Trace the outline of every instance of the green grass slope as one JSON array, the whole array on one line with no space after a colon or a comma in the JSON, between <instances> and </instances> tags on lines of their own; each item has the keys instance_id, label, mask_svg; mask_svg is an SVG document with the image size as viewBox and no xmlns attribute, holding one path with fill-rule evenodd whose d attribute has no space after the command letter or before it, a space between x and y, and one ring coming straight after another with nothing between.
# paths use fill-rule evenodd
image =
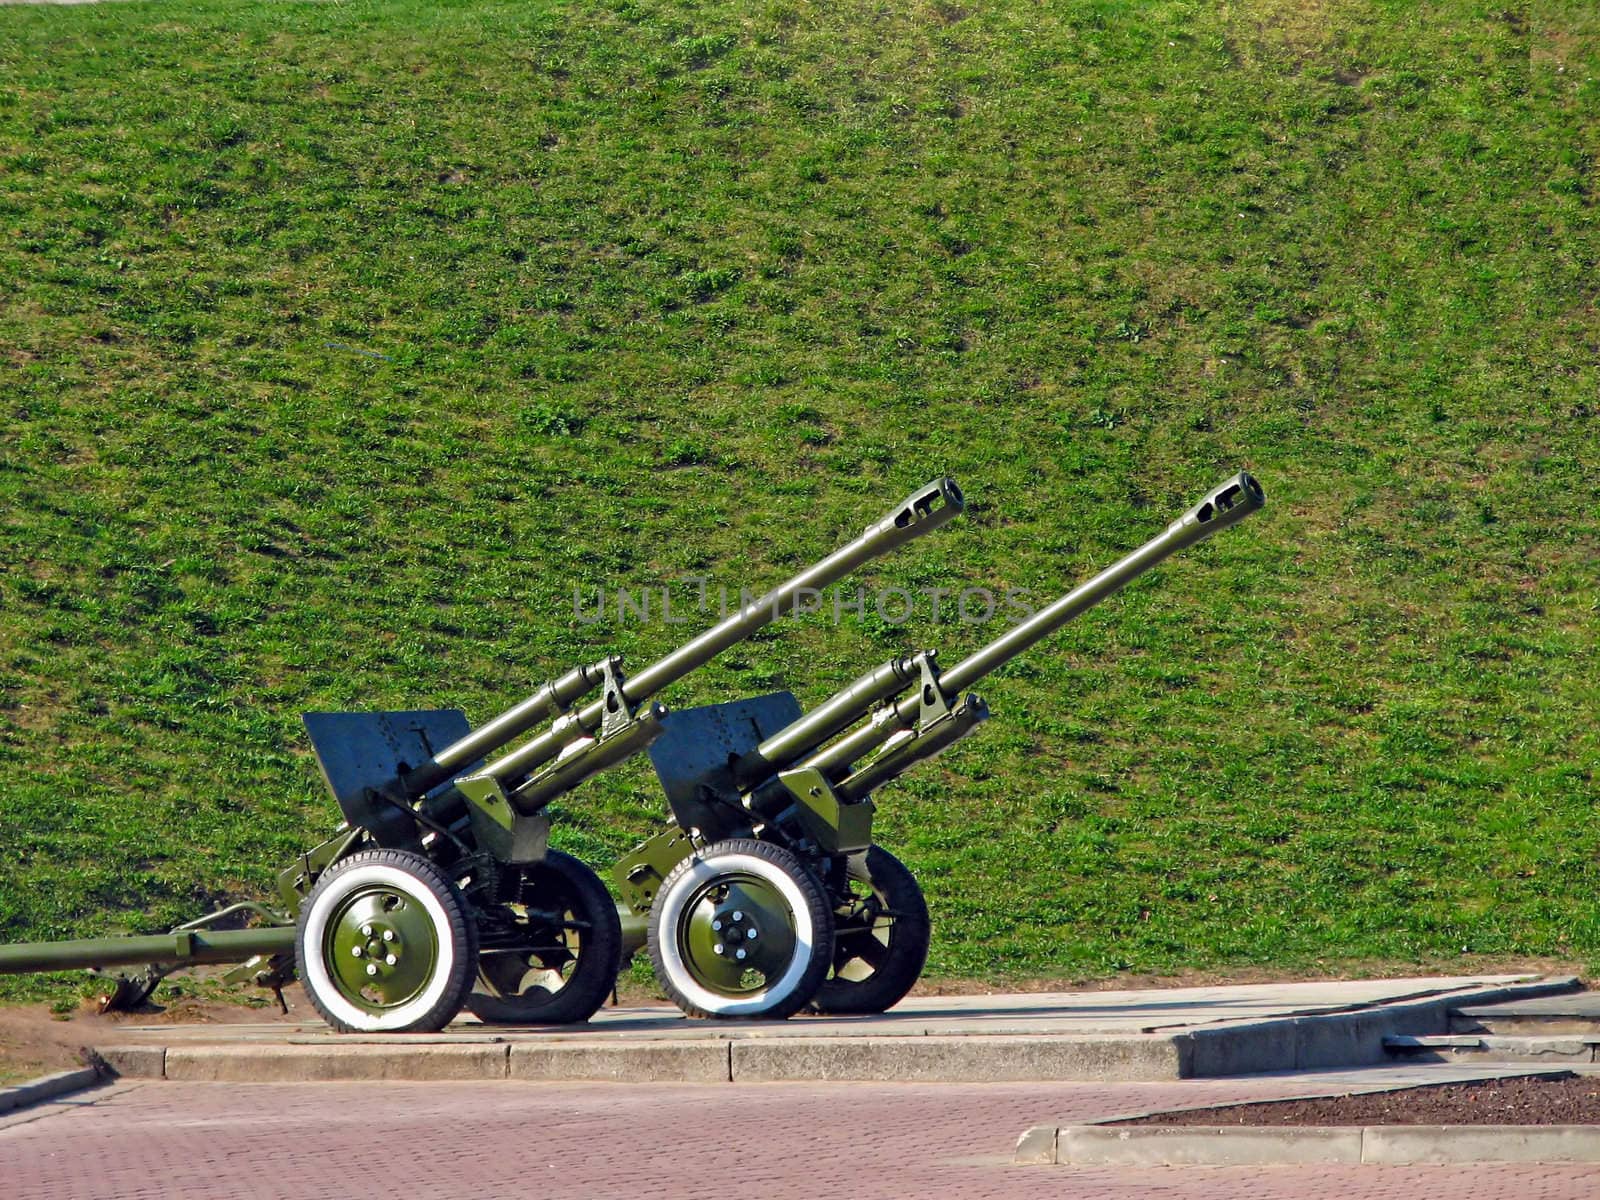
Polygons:
<instances>
[{"instance_id":1,"label":"green grass slope","mask_svg":"<svg viewBox=\"0 0 1600 1200\"><path fill-rule=\"evenodd\" d=\"M564 666L615 648L640 666L696 628L574 616L573 594L691 577L761 589L829 551L926 478L952 473L974 501L969 517L858 577L865 586L1022 588L1045 600L1155 533L1203 490L1243 465L1264 481L1269 510L1148 578L982 686L996 716L976 737L879 796L881 838L924 879L937 926L931 971L988 978L1531 955L1587 960L1600 953L1596 816L1600 393L1595 156L1600 147L1600 22L1585 3L1004 0L995 4L731 1L196 3L0 9L0 941L165 927L229 896L266 892L276 868L334 823L298 720L301 710L456 705L485 720ZM785 621L661 697L679 707L785 686L811 703L893 653L931 644L953 659L1000 631L921 602L912 620ZM643 761L590 783L559 806L557 843L603 865L653 827L662 807Z\"/></svg>"}]
</instances>

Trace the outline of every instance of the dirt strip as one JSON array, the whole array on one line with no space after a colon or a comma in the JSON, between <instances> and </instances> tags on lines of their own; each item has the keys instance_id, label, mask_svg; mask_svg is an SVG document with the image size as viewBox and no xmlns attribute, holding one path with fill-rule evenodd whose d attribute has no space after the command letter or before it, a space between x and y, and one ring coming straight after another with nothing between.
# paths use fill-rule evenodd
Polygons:
<instances>
[{"instance_id":1,"label":"dirt strip","mask_svg":"<svg viewBox=\"0 0 1600 1200\"><path fill-rule=\"evenodd\" d=\"M1262 1126L1266 1127L1404 1125L1513 1125L1522 1126L1600 1124L1600 1076L1567 1073L1410 1088L1393 1091L1320 1098L1252 1103L1160 1113L1106 1124L1136 1126Z\"/></svg>"}]
</instances>

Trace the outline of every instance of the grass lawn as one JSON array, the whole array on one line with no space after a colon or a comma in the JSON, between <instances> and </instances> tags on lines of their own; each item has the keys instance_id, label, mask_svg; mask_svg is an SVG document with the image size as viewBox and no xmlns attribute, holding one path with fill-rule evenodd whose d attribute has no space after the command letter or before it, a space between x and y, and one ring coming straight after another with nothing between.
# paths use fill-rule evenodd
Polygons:
<instances>
[{"instance_id":1,"label":"grass lawn","mask_svg":"<svg viewBox=\"0 0 1600 1200\"><path fill-rule=\"evenodd\" d=\"M302 709L460 707L481 722L566 666L614 649L640 667L697 630L631 619L579 620L573 596L705 576L713 588L766 587L831 550L925 479L952 473L973 501L968 517L857 577L865 587L1023 589L1043 601L1154 534L1210 485L1246 466L1265 484L1269 510L1137 584L980 688L996 715L978 736L878 796L880 839L915 868L931 898L934 977L1095 978L1130 972L1361 969L1531 956L1599 963L1600 327L1595 157L1600 151L1600 19L1590 3L997 0L992 4L675 0L271 3L188 1L0 11L0 941L162 928L269 885L276 869L335 822L298 720ZM1002 630L923 600L911 620L784 621L662 696L679 706L788 687L810 704L896 652L937 644L949 663ZM602 867L652 829L663 806L642 760L590 783L558 805L555 843ZM0 996L41 995L40 980L11 981Z\"/></svg>"}]
</instances>

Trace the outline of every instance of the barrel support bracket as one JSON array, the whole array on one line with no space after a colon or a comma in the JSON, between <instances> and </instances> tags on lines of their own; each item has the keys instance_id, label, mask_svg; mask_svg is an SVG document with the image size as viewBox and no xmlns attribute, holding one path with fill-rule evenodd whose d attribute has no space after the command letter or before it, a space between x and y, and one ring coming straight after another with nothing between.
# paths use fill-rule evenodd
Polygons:
<instances>
[{"instance_id":1,"label":"barrel support bracket","mask_svg":"<svg viewBox=\"0 0 1600 1200\"><path fill-rule=\"evenodd\" d=\"M621 669L621 656L612 655L605 658L598 664L602 674L602 700L604 705L598 735L602 740L622 730L634 720L634 711L628 701L623 688L625 677Z\"/></svg>"},{"instance_id":2,"label":"barrel support bracket","mask_svg":"<svg viewBox=\"0 0 1600 1200\"><path fill-rule=\"evenodd\" d=\"M919 652L913 658L919 667L920 677L918 694L920 710L915 721L916 728L925 728L933 722L950 714L950 704L940 682L936 650L930 649Z\"/></svg>"}]
</instances>

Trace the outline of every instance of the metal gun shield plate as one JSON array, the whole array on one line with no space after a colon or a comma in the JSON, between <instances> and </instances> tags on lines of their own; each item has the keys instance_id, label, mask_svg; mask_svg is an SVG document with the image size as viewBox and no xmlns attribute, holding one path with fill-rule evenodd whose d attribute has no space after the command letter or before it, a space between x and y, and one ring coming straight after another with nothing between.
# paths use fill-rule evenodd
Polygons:
<instances>
[{"instance_id":1,"label":"metal gun shield plate","mask_svg":"<svg viewBox=\"0 0 1600 1200\"><path fill-rule=\"evenodd\" d=\"M786 691L731 702L673 711L662 720L666 731L652 743L648 753L677 824L684 830L698 830L704 839L714 841L738 832L729 826L729 816L742 810L740 791L734 781L731 764L801 716L802 708L793 694Z\"/></svg>"},{"instance_id":2,"label":"metal gun shield plate","mask_svg":"<svg viewBox=\"0 0 1600 1200\"><path fill-rule=\"evenodd\" d=\"M380 844L408 845L415 841L414 823L394 806L373 800L369 793L394 783L405 769L428 761L437 750L466 736L471 728L465 713L458 709L364 712L312 712L301 715L327 785L348 824L370 830Z\"/></svg>"}]
</instances>

